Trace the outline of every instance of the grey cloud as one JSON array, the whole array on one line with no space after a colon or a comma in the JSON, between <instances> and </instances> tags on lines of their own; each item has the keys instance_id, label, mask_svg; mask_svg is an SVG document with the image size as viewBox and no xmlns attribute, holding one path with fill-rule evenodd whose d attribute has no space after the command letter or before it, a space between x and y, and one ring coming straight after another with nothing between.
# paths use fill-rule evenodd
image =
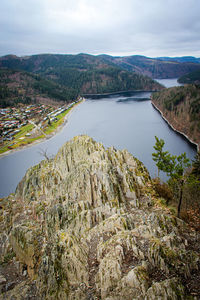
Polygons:
<instances>
[{"instance_id":1,"label":"grey cloud","mask_svg":"<svg viewBox=\"0 0 200 300\"><path fill-rule=\"evenodd\" d=\"M0 23L0 34L1 44L0 55L11 53L19 55L38 53L74 53L85 52L93 54L103 53L124 55L135 54L141 54L149 56L160 56L167 55L171 56L184 55L192 55L200 57L200 21L199 17L200 5L200 0L150 0L79 0L75 1L69 0L1 0Z\"/></svg>"}]
</instances>

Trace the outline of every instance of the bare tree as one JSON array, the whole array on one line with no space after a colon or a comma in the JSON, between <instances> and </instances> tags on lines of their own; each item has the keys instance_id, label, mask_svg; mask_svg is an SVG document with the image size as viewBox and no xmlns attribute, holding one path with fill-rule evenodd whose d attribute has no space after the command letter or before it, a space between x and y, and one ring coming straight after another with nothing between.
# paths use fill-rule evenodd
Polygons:
<instances>
[{"instance_id":1,"label":"bare tree","mask_svg":"<svg viewBox=\"0 0 200 300\"><path fill-rule=\"evenodd\" d=\"M41 149L37 152L48 161L52 158L53 158L53 155L49 155L47 152L47 149Z\"/></svg>"}]
</instances>

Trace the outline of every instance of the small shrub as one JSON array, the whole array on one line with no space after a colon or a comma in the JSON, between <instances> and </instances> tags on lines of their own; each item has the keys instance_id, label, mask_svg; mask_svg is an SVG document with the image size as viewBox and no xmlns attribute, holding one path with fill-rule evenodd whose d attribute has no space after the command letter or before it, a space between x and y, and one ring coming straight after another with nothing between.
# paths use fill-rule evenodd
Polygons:
<instances>
[{"instance_id":1,"label":"small shrub","mask_svg":"<svg viewBox=\"0 0 200 300\"><path fill-rule=\"evenodd\" d=\"M158 195L166 200L166 201L167 206L172 199L173 199L173 195L171 190L168 184L163 182L161 182L159 178L155 178L153 181L154 188Z\"/></svg>"},{"instance_id":2,"label":"small shrub","mask_svg":"<svg viewBox=\"0 0 200 300\"><path fill-rule=\"evenodd\" d=\"M197 231L200 231L200 212L198 208L197 207L195 208L183 209L181 212L181 213L180 217L186 222L193 228Z\"/></svg>"},{"instance_id":3,"label":"small shrub","mask_svg":"<svg viewBox=\"0 0 200 300\"><path fill-rule=\"evenodd\" d=\"M14 256L15 258L15 253L11 250L2 258L4 259L0 260L0 264L6 264L10 262L13 258Z\"/></svg>"}]
</instances>

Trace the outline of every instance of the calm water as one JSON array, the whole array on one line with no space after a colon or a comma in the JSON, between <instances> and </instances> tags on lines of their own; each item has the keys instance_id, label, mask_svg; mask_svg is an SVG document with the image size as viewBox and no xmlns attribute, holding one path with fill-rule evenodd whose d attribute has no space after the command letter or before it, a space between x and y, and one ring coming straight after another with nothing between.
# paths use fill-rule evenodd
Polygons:
<instances>
[{"instance_id":1,"label":"calm water","mask_svg":"<svg viewBox=\"0 0 200 300\"><path fill-rule=\"evenodd\" d=\"M112 145L118 149L126 149L143 162L153 177L156 173L156 168L151 156L155 142L155 135L165 140L166 144L166 148L171 153L177 155L185 151L189 158L193 158L196 152L195 148L183 138L172 130L169 127L157 111L153 108L149 99L151 93L141 92L137 93L111 96L95 100L89 99L75 108L70 117L68 122L62 130L55 136L47 141L23 150L14 153L4 157L0 158L0 197L7 196L9 193L14 192L17 185L24 175L27 169L41 161L43 158L40 153L42 149L47 151L49 155L56 154L59 148L67 141L73 137L80 134L86 134L103 143L106 147ZM169 84L169 79L161 81L165 85Z\"/></svg>"},{"instance_id":2,"label":"calm water","mask_svg":"<svg viewBox=\"0 0 200 300\"><path fill-rule=\"evenodd\" d=\"M176 78L172 79L154 79L157 81L161 84L164 85L164 86L170 88L168 87L179 86L184 85L179 83L178 83Z\"/></svg>"}]
</instances>

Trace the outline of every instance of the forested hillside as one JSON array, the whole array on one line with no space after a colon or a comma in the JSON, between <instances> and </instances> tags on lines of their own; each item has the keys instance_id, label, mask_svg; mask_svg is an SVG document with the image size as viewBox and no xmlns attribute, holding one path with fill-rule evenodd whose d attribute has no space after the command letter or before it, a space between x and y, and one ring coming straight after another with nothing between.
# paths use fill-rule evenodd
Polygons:
<instances>
[{"instance_id":1,"label":"forested hillside","mask_svg":"<svg viewBox=\"0 0 200 300\"><path fill-rule=\"evenodd\" d=\"M189 138L200 146L200 86L196 85L187 85L185 86L175 87L163 90L152 95L152 103L162 112L164 116L174 128L188 136Z\"/></svg>"},{"instance_id":2,"label":"forested hillside","mask_svg":"<svg viewBox=\"0 0 200 300\"><path fill-rule=\"evenodd\" d=\"M184 63L189 62L196 63L200 63L200 58L199 58L192 56L184 56L180 57L159 57L156 59L163 61L172 61Z\"/></svg>"},{"instance_id":3,"label":"forested hillside","mask_svg":"<svg viewBox=\"0 0 200 300\"><path fill-rule=\"evenodd\" d=\"M94 69L85 71L76 70L75 68L60 68L60 70L53 70L48 72L47 78L53 78L57 82L61 84L78 90L82 94L95 94L113 92L121 91L140 90L160 90L161 86L150 78L149 77L122 70L116 67L110 66L110 67Z\"/></svg>"},{"instance_id":4,"label":"forested hillside","mask_svg":"<svg viewBox=\"0 0 200 300\"><path fill-rule=\"evenodd\" d=\"M18 104L19 103L25 103L27 104L36 102L40 102L49 103L53 101L63 101L72 100L76 98L78 94L74 89L68 88L62 86L52 81L42 78L41 76L22 71L17 71L5 69L0 69L0 107L5 107Z\"/></svg>"},{"instance_id":5,"label":"forested hillside","mask_svg":"<svg viewBox=\"0 0 200 300\"><path fill-rule=\"evenodd\" d=\"M200 70L198 70L193 72L192 72L185 75L179 78L178 81L180 83L192 84L192 83L196 84L200 84Z\"/></svg>"},{"instance_id":6,"label":"forested hillside","mask_svg":"<svg viewBox=\"0 0 200 300\"><path fill-rule=\"evenodd\" d=\"M5 102L1 105L5 105L12 98L13 102L18 101L20 96L24 102L28 97L32 98L36 96L45 95L57 101L70 101L74 99L79 95L86 94L94 94L135 90L144 90L153 91L162 89L161 85L150 78L142 75L124 70L112 63L95 56L85 54L73 55L57 55L46 54L42 55L35 55L28 57L19 57L11 55L2 57L0 59L1 81L1 99ZM22 87L22 91L18 90Z\"/></svg>"},{"instance_id":7,"label":"forested hillside","mask_svg":"<svg viewBox=\"0 0 200 300\"><path fill-rule=\"evenodd\" d=\"M26 102L41 99L41 97L46 97L56 101L73 101L78 95L91 94L97 94L124 91L144 90L145 91L157 91L162 89L161 85L150 78L175 78L192 71L200 70L200 64L187 61L190 58L185 58L187 62L180 62L168 60L164 61L160 58L154 59L138 55L126 57L114 57L106 55L95 56L86 54L70 55L45 54L22 57L11 55L0 57L0 68L1 72L0 87L1 106L5 106L8 102L14 103L18 101Z\"/></svg>"},{"instance_id":8,"label":"forested hillside","mask_svg":"<svg viewBox=\"0 0 200 300\"><path fill-rule=\"evenodd\" d=\"M172 59L174 58L166 58L166 60L159 58L151 58L143 56L138 55L123 57L114 57L106 55L101 55L100 57L117 65L126 70L137 72L157 79L166 78L177 78L187 73L191 72L200 68L199 60L197 58L194 64L194 59L189 61L183 59L178 61Z\"/></svg>"}]
</instances>

